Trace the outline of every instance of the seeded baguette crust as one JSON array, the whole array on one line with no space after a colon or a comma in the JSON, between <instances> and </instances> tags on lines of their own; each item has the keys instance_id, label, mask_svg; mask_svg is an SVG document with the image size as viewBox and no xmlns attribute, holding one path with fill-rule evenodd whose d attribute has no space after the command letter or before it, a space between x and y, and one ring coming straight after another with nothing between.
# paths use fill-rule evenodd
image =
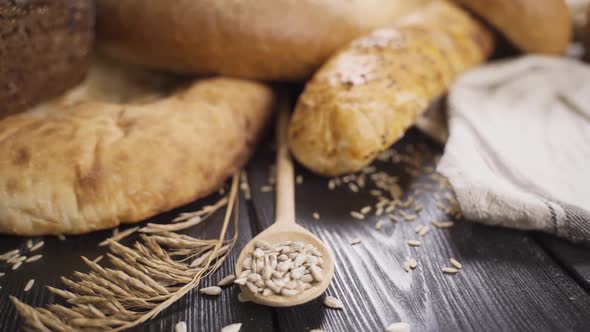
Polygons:
<instances>
[{"instance_id":1,"label":"seeded baguette crust","mask_svg":"<svg viewBox=\"0 0 590 332\"><path fill-rule=\"evenodd\" d=\"M484 61L493 48L493 40L490 32L464 11L445 1L437 1L402 19L392 27L380 29L365 37L356 40L329 60L315 75L307 85L299 99L289 127L289 142L291 151L299 162L316 173L331 176L358 171L373 161L378 154L400 138L434 99L443 95L458 74Z\"/></svg>"},{"instance_id":2,"label":"seeded baguette crust","mask_svg":"<svg viewBox=\"0 0 590 332\"><path fill-rule=\"evenodd\" d=\"M77 234L114 227L122 223L133 223L193 201L215 191L230 175L239 170L249 157L271 111L273 100L272 90L264 84L237 79L213 78L189 83L179 90L164 95L166 81L149 75L122 73L117 69L95 68L84 83L64 97L27 112L7 117L0 122L0 210L0 233L32 236L54 234Z\"/></svg>"}]
</instances>

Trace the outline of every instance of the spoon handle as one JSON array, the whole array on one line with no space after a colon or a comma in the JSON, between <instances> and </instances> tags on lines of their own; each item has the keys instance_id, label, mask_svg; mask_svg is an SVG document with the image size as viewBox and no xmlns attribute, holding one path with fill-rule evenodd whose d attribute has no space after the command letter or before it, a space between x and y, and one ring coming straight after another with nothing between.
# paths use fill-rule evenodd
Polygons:
<instances>
[{"instance_id":1,"label":"spoon handle","mask_svg":"<svg viewBox=\"0 0 590 332\"><path fill-rule=\"evenodd\" d=\"M276 135L277 144L276 169L276 217L275 224L295 224L295 208L294 185L294 174L293 165L289 153L287 139L287 133L289 117L289 103L283 101L280 106L277 118Z\"/></svg>"}]
</instances>

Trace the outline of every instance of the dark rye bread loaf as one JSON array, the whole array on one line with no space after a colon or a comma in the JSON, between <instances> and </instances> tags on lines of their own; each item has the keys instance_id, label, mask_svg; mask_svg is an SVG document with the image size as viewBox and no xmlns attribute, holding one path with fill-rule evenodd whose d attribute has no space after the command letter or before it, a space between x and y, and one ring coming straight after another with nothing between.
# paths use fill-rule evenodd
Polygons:
<instances>
[{"instance_id":1,"label":"dark rye bread loaf","mask_svg":"<svg viewBox=\"0 0 590 332\"><path fill-rule=\"evenodd\" d=\"M82 81L88 68L94 36L93 35L95 11L94 0L0 0L0 117L23 110L43 100L57 96Z\"/></svg>"}]
</instances>

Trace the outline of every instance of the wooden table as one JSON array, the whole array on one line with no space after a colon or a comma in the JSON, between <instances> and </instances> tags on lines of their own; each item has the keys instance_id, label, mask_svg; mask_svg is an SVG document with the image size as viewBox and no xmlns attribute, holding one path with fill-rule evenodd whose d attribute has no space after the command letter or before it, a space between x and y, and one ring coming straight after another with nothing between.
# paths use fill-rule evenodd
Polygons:
<instances>
[{"instance_id":1,"label":"wooden table","mask_svg":"<svg viewBox=\"0 0 590 332\"><path fill-rule=\"evenodd\" d=\"M432 229L422 240L422 247L410 248L405 241L416 237L415 230L417 223L429 224L432 219L446 219L429 195L419 196L424 208L413 222L385 223L381 230L375 230L376 217L358 221L350 217L349 210L359 209L372 200L368 193L355 193L345 189L329 190L326 179L315 176L298 167L295 171L305 179L296 192L298 221L331 245L337 262L335 279L326 293L341 299L345 305L344 311L326 308L320 299L295 308L275 309L237 301L238 287L227 287L219 298L205 297L194 290L147 324L138 327L136 331L172 331L177 321L187 321L190 331L219 331L222 326L238 322L243 323L242 331L307 331L314 328L321 328L326 331L383 331L385 326L398 321L409 322L415 331L590 331L590 250L546 235L483 226L464 221L449 229ZM7 296L13 295L32 305L42 305L56 301L56 297L45 289L44 285L61 286L58 276L71 274L74 270L86 270L79 256L95 257L105 251L96 245L112 233L107 231L60 241L52 237L45 237L46 244L39 252L45 256L41 261L26 264L14 272L0 262L0 272L7 272L0 280L0 331L17 331L20 319ZM247 168L252 192L252 200L246 202L242 194L241 202L238 244L220 270L205 281L203 285L213 285L222 277L232 272L239 250L252 236L272 223L274 214L274 192L260 192L260 187L268 183L269 168L275 158L270 143L262 145ZM413 131L394 147L423 144L433 152L440 153L440 148L418 132ZM423 175L411 178L392 164L377 164L378 168L400 175L404 188L428 179ZM215 236L223 213L218 213L213 220L191 230L191 234ZM181 211L190 211L213 201L213 197L151 219L164 223ZM0 253L19 247L24 249L26 239L0 236ZM457 275L444 275L441 270L451 256L465 265ZM408 273L401 268L402 262L410 257L417 257L419 267ZM29 278L37 279L32 291L24 293L23 289ZM363 240L359 245L349 245L352 238ZM313 211L321 215L320 221L312 218Z\"/></svg>"}]
</instances>

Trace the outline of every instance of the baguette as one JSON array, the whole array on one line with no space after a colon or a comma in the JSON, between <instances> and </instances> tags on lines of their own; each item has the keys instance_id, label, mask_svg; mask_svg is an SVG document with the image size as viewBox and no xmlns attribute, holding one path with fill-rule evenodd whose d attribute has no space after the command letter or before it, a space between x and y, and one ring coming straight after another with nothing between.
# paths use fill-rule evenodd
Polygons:
<instances>
[{"instance_id":1,"label":"baguette","mask_svg":"<svg viewBox=\"0 0 590 332\"><path fill-rule=\"evenodd\" d=\"M290 149L298 161L316 173L331 176L358 171L373 161L379 153L398 140L426 109L434 99L443 95L458 74L484 61L493 49L493 39L491 33L463 10L445 1L437 1L428 5L420 11L405 17L392 27L380 29L365 37L356 40L329 60L315 75L307 85L299 99L289 127L289 139Z\"/></svg>"}]
</instances>

